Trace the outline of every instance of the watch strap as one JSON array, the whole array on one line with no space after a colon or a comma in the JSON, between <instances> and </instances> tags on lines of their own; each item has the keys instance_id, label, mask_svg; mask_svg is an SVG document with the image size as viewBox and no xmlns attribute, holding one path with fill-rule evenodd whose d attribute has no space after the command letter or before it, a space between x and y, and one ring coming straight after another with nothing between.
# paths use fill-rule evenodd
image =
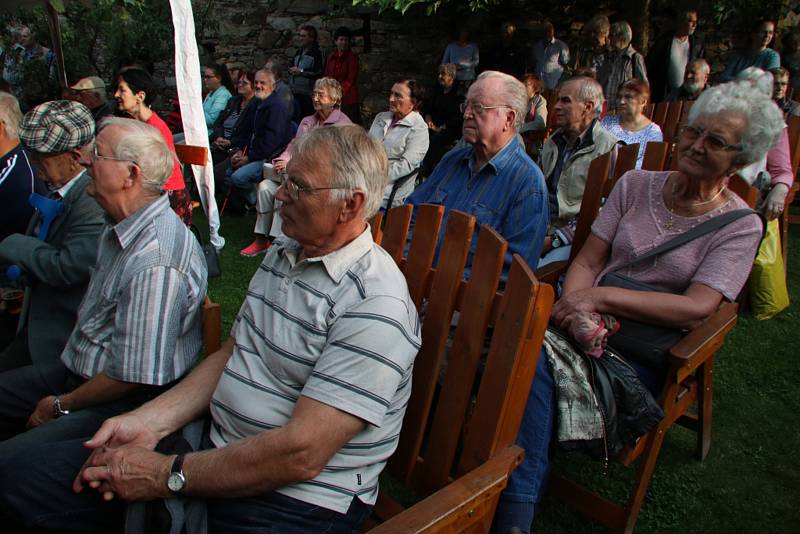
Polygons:
<instances>
[{"instance_id":1,"label":"watch strap","mask_svg":"<svg viewBox=\"0 0 800 534\"><path fill-rule=\"evenodd\" d=\"M184 454L178 454L173 462L170 472L173 473L178 473L183 474L182 471L183 464L185 456Z\"/></svg>"}]
</instances>

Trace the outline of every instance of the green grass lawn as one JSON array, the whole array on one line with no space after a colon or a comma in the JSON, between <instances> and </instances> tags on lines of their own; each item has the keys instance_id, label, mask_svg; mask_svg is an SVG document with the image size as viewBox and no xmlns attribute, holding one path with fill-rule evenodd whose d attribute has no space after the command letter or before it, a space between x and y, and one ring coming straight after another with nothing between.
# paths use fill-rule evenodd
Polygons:
<instances>
[{"instance_id":1,"label":"green grass lawn","mask_svg":"<svg viewBox=\"0 0 800 534\"><path fill-rule=\"evenodd\" d=\"M773 319L761 322L744 315L716 358L713 433L711 452L704 463L697 462L694 455L694 433L676 427L667 435L649 493L638 522L637 532L713 532L717 533L800 532L800 460L795 456L800 450L800 366L792 354L800 354L793 334L800 334L800 231L794 227L790 247L790 270L789 283L792 306ZM252 241L253 215L240 217L225 215L221 230L228 243L221 254L222 277L211 281L209 287L211 298L222 305L223 331L227 331L242 301L248 282L263 257L243 258L237 252ZM578 474L579 479L611 496L624 495L634 469L612 464L607 475L603 475L601 465L576 454L570 455L558 454L556 462L559 467ZM572 509L553 499L546 498L537 514L536 529L546 533L579 533L606 532L605 528L588 522ZM205 220L198 216L198 226L203 226Z\"/></svg>"}]
</instances>

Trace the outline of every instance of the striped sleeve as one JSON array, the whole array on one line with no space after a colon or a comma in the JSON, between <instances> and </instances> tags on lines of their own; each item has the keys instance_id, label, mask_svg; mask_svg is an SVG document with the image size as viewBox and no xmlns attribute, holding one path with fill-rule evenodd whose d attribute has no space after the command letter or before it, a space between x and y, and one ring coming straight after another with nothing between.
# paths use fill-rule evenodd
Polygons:
<instances>
[{"instance_id":1,"label":"striped sleeve","mask_svg":"<svg viewBox=\"0 0 800 534\"><path fill-rule=\"evenodd\" d=\"M129 382L155 385L166 384L183 375L191 364L193 359L178 353L177 341L192 318L186 317L189 310L196 308L189 300L192 293L187 286L185 276L174 268L159 266L139 272L131 279L126 288L120 289L109 352L115 356L109 360L109 366L103 371L112 378Z\"/></svg>"},{"instance_id":2,"label":"striped sleeve","mask_svg":"<svg viewBox=\"0 0 800 534\"><path fill-rule=\"evenodd\" d=\"M340 315L330 330L326 346L302 392L306 396L360 418L379 428L397 396L398 389L409 386L407 378L414 359L420 347L419 325L415 313L408 309L407 303L394 297L378 296L365 299Z\"/></svg>"}]
</instances>

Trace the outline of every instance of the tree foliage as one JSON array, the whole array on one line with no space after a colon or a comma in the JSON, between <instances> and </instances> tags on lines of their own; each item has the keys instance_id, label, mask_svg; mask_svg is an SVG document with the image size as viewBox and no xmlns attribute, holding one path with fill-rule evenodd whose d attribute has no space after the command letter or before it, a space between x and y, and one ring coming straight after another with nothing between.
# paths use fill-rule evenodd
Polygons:
<instances>
[{"instance_id":1,"label":"tree foliage","mask_svg":"<svg viewBox=\"0 0 800 534\"><path fill-rule=\"evenodd\" d=\"M438 10L443 4L452 3L467 7L472 11L485 10L492 6L498 4L500 0L468 0L465 2L462 0L363 0L352 0L354 6L361 6L376 7L381 11L392 9L404 13L411 7L415 5L424 6L429 14Z\"/></svg>"}]
</instances>

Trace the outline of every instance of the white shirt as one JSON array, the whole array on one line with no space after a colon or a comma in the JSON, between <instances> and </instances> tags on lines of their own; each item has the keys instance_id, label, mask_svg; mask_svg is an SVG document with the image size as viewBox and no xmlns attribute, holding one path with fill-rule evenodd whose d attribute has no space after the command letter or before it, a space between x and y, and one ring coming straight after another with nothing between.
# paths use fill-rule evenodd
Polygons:
<instances>
[{"instance_id":1,"label":"white shirt","mask_svg":"<svg viewBox=\"0 0 800 534\"><path fill-rule=\"evenodd\" d=\"M683 83L685 70L689 60L689 38L682 41L673 36L670 52L670 58L667 78L670 89L674 89L680 87Z\"/></svg>"}]
</instances>

